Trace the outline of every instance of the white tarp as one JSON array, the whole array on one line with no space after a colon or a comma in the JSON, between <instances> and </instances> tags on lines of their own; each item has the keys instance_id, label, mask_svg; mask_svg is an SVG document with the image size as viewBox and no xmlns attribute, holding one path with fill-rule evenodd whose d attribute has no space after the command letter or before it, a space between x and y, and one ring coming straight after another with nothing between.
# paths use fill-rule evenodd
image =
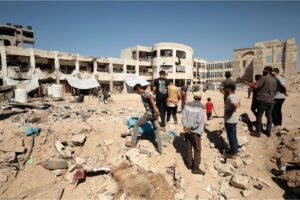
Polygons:
<instances>
[{"instance_id":1,"label":"white tarp","mask_svg":"<svg viewBox=\"0 0 300 200\"><path fill-rule=\"evenodd\" d=\"M86 90L84 89L90 89L95 88L100 86L100 85L95 78L95 77L88 78L82 79L77 78L79 77L70 76L66 78L68 79L67 80L70 85L74 88Z\"/></svg>"},{"instance_id":2,"label":"white tarp","mask_svg":"<svg viewBox=\"0 0 300 200\"><path fill-rule=\"evenodd\" d=\"M8 77L4 77L4 79L7 85L10 86L16 86L18 90L19 89L24 89L28 92L27 93L32 91L38 88L39 88L39 83L37 78L34 78L30 80L21 81L17 81Z\"/></svg>"},{"instance_id":3,"label":"white tarp","mask_svg":"<svg viewBox=\"0 0 300 200\"><path fill-rule=\"evenodd\" d=\"M151 84L146 80L145 79L145 78L138 76L129 76L131 77L127 77L126 76L125 81L130 87L133 87L137 84L141 84L141 86L145 86Z\"/></svg>"}]
</instances>

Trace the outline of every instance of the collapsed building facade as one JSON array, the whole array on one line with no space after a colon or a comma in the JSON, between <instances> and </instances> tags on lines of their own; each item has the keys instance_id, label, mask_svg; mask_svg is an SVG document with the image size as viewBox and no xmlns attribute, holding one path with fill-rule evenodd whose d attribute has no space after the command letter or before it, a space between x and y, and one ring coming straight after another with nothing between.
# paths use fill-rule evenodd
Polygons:
<instances>
[{"instance_id":1,"label":"collapsed building facade","mask_svg":"<svg viewBox=\"0 0 300 200\"><path fill-rule=\"evenodd\" d=\"M286 41L274 40L262 42L255 43L254 47L238 49L235 49L233 53L233 76L236 81L240 81L242 79L249 81L253 81L253 77L257 74L261 74L265 66L275 67L279 68L281 74L286 78L287 82L291 82L296 79L297 73L297 46L295 38L290 38Z\"/></svg>"},{"instance_id":2,"label":"collapsed building facade","mask_svg":"<svg viewBox=\"0 0 300 200\"><path fill-rule=\"evenodd\" d=\"M291 74L296 73L296 62L297 48L294 40L290 39L286 42L277 42L257 43L255 47L234 51L234 61L224 61L208 62L204 59L198 58L194 58L193 48L184 44L163 42L155 44L151 47L139 46L139 45L121 50L120 58L83 56L79 54L44 50L34 48L35 41L34 34L31 27L23 28L23 26L7 24L0 26L0 84L3 85L3 78L6 77L17 80L27 80L36 77L41 84L46 83L55 83L62 84L66 93L71 92L71 88L67 81L67 76L75 76L82 78L95 77L102 87L107 88L115 92L127 92L126 78L139 76L150 82L159 77L159 70L165 70L168 74L167 78L172 81L178 86L186 85L191 87L194 83L207 84L217 83L223 80L226 71L233 71L234 76L237 80L252 65L253 70L261 71L262 56L262 52L270 53L276 59L277 46L280 46L283 58L282 67L285 73ZM31 44L32 48L24 48ZM269 46L272 45L271 52ZM253 79L254 71L251 75Z\"/></svg>"}]
</instances>

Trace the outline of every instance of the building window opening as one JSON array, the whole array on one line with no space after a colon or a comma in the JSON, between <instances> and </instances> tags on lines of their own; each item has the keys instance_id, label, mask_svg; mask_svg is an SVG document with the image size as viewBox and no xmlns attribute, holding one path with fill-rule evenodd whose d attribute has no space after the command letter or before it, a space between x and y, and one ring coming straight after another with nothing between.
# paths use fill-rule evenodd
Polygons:
<instances>
[{"instance_id":1,"label":"building window opening","mask_svg":"<svg viewBox=\"0 0 300 200\"><path fill-rule=\"evenodd\" d=\"M163 49L161 50L160 51L160 56L163 57L173 57L173 50L171 49Z\"/></svg>"},{"instance_id":2,"label":"building window opening","mask_svg":"<svg viewBox=\"0 0 300 200\"><path fill-rule=\"evenodd\" d=\"M8 40L4 40L4 46L11 46L11 42Z\"/></svg>"},{"instance_id":3,"label":"building window opening","mask_svg":"<svg viewBox=\"0 0 300 200\"><path fill-rule=\"evenodd\" d=\"M133 51L132 54L132 59L136 60L137 58L137 51Z\"/></svg>"},{"instance_id":4,"label":"building window opening","mask_svg":"<svg viewBox=\"0 0 300 200\"><path fill-rule=\"evenodd\" d=\"M66 74L72 74L76 67L75 66L75 61L67 60L59 60L60 65L60 69L61 73Z\"/></svg>"},{"instance_id":5,"label":"building window opening","mask_svg":"<svg viewBox=\"0 0 300 200\"><path fill-rule=\"evenodd\" d=\"M15 72L28 72L30 67L30 57L26 56L7 55L7 67L10 68L14 69Z\"/></svg>"},{"instance_id":6,"label":"building window opening","mask_svg":"<svg viewBox=\"0 0 300 200\"><path fill-rule=\"evenodd\" d=\"M0 35L13 36L15 36L15 29L3 27L1 27L0 30Z\"/></svg>"},{"instance_id":7,"label":"building window opening","mask_svg":"<svg viewBox=\"0 0 300 200\"><path fill-rule=\"evenodd\" d=\"M268 63L272 63L273 62L272 55L270 55L266 57L266 62Z\"/></svg>"},{"instance_id":8,"label":"building window opening","mask_svg":"<svg viewBox=\"0 0 300 200\"><path fill-rule=\"evenodd\" d=\"M171 65L161 65L160 68L160 70L163 70L167 72L168 73L172 73L173 71L173 66Z\"/></svg>"},{"instance_id":9,"label":"building window opening","mask_svg":"<svg viewBox=\"0 0 300 200\"><path fill-rule=\"evenodd\" d=\"M79 63L80 67L79 65L79 71L82 72L84 72L93 73L94 69L93 71L93 63L91 62L85 62L79 61Z\"/></svg>"},{"instance_id":10,"label":"building window opening","mask_svg":"<svg viewBox=\"0 0 300 200\"><path fill-rule=\"evenodd\" d=\"M116 73L123 73L123 65L121 64L113 64L113 72Z\"/></svg>"},{"instance_id":11,"label":"building window opening","mask_svg":"<svg viewBox=\"0 0 300 200\"><path fill-rule=\"evenodd\" d=\"M35 57L36 66L37 70L39 68L42 72L50 74L54 72L55 70L55 68L54 59L48 59L39 57Z\"/></svg>"},{"instance_id":12,"label":"building window opening","mask_svg":"<svg viewBox=\"0 0 300 200\"><path fill-rule=\"evenodd\" d=\"M153 51L153 58L156 57L157 57L157 51L155 51L157 50Z\"/></svg>"},{"instance_id":13,"label":"building window opening","mask_svg":"<svg viewBox=\"0 0 300 200\"><path fill-rule=\"evenodd\" d=\"M152 52L140 51L139 52L139 60L142 61L151 61L152 57Z\"/></svg>"},{"instance_id":14,"label":"building window opening","mask_svg":"<svg viewBox=\"0 0 300 200\"><path fill-rule=\"evenodd\" d=\"M100 72L104 72L109 73L110 72L109 69L109 63L98 63L97 66L97 71Z\"/></svg>"},{"instance_id":15,"label":"building window opening","mask_svg":"<svg viewBox=\"0 0 300 200\"><path fill-rule=\"evenodd\" d=\"M139 68L139 75L150 76L152 75L152 67L150 66L144 66L140 65Z\"/></svg>"},{"instance_id":16,"label":"building window opening","mask_svg":"<svg viewBox=\"0 0 300 200\"><path fill-rule=\"evenodd\" d=\"M33 32L23 31L23 36L29 38L34 38Z\"/></svg>"},{"instance_id":17,"label":"building window opening","mask_svg":"<svg viewBox=\"0 0 300 200\"><path fill-rule=\"evenodd\" d=\"M133 65L127 65L127 73L131 74L135 74L135 70L136 72L135 67L134 65Z\"/></svg>"},{"instance_id":18,"label":"building window opening","mask_svg":"<svg viewBox=\"0 0 300 200\"><path fill-rule=\"evenodd\" d=\"M277 62L282 62L283 60L282 54L278 54L277 57Z\"/></svg>"},{"instance_id":19,"label":"building window opening","mask_svg":"<svg viewBox=\"0 0 300 200\"><path fill-rule=\"evenodd\" d=\"M180 58L181 59L185 59L186 57L186 52L178 50L176 50L176 57Z\"/></svg>"}]
</instances>

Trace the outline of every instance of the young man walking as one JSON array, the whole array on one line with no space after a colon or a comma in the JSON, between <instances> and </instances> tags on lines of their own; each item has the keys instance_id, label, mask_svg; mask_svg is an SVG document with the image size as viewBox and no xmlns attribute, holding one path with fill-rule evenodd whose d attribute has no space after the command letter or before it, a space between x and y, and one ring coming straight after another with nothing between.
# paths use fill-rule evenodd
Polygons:
<instances>
[{"instance_id":1,"label":"young man walking","mask_svg":"<svg viewBox=\"0 0 300 200\"><path fill-rule=\"evenodd\" d=\"M165 121L166 115L166 101L168 97L168 90L167 85L168 87L168 81L166 78L166 72L163 70L162 69L159 73L159 78L154 80L153 94L155 94L156 102L156 104L160 112L161 124L160 124L164 132L165 130L166 132L166 125Z\"/></svg>"},{"instance_id":2,"label":"young man walking","mask_svg":"<svg viewBox=\"0 0 300 200\"><path fill-rule=\"evenodd\" d=\"M157 144L157 149L160 154L162 154L162 144L160 135L159 130L159 125L158 118L160 114L153 97L150 93L146 92L144 88L139 84L136 84L133 88L135 92L141 96L142 102L143 103L146 110L146 113L138 119L133 129L132 140L125 143L126 147L135 147L137 143L137 138L139 131L139 127L144 124L148 121L152 121L151 122L154 128L154 131Z\"/></svg>"},{"instance_id":3,"label":"young man walking","mask_svg":"<svg viewBox=\"0 0 300 200\"><path fill-rule=\"evenodd\" d=\"M177 110L179 102L181 98L181 94L179 88L173 85L173 82L170 82L168 87L168 91L167 108L167 122L169 122L172 114L175 125L176 124L178 123L177 120Z\"/></svg>"},{"instance_id":4,"label":"young man walking","mask_svg":"<svg viewBox=\"0 0 300 200\"><path fill-rule=\"evenodd\" d=\"M227 95L228 95L226 99L224 113L224 117L225 127L230 146L230 147L229 151L225 154L225 158L234 159L236 156L238 149L237 132L236 127L238 122L239 116L237 112L237 108L239 107L240 103L240 101L238 97L235 93L236 88L235 84L227 84L224 89Z\"/></svg>"},{"instance_id":5,"label":"young man walking","mask_svg":"<svg viewBox=\"0 0 300 200\"><path fill-rule=\"evenodd\" d=\"M191 169L193 174L196 174L205 175L205 172L200 169L201 155L201 135L204 131L204 121L205 109L204 105L200 102L201 100L201 95L199 92L195 92L194 95L194 101L187 103L184 108L182 114L182 122L183 128L185 135L185 140L187 147L187 158L186 163L188 168ZM192 154L192 149L194 152L194 157Z\"/></svg>"},{"instance_id":6,"label":"young man walking","mask_svg":"<svg viewBox=\"0 0 300 200\"><path fill-rule=\"evenodd\" d=\"M277 85L277 87L274 99L275 102L274 107L272 113L272 119L274 126L274 130L276 131L280 131L282 123L282 106L285 100L286 93L285 80L282 76L279 75L279 69L277 68L273 68L272 73L275 78Z\"/></svg>"}]
</instances>

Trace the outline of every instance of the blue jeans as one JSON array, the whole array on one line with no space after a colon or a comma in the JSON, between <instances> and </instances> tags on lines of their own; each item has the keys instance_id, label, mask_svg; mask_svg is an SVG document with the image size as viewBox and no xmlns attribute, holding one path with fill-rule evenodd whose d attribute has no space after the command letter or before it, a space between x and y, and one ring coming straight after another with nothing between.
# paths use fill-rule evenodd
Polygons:
<instances>
[{"instance_id":1,"label":"blue jeans","mask_svg":"<svg viewBox=\"0 0 300 200\"><path fill-rule=\"evenodd\" d=\"M234 155L237 153L238 147L238 143L236 133L236 125L238 124L234 123L225 123L225 127L227 134L227 136L229 140L230 147L229 154Z\"/></svg>"}]
</instances>

